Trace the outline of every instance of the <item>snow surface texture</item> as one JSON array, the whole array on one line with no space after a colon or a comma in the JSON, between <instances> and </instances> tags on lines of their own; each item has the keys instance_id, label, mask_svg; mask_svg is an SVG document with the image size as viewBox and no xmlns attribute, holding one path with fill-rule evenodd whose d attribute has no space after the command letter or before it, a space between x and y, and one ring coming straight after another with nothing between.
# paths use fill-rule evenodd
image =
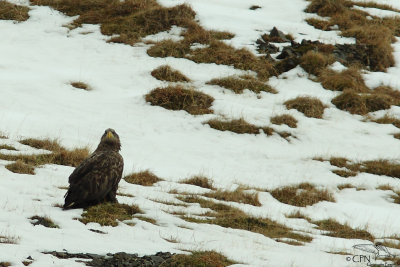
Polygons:
<instances>
[{"instance_id":1,"label":"snow surface texture","mask_svg":"<svg viewBox=\"0 0 400 267\"><path fill-rule=\"evenodd\" d=\"M146 53L148 45L138 44L134 46L106 43L97 25L87 25L71 31L62 26L73 20L50 8L33 6L27 22L0 21L1 42L0 47L0 129L10 137L0 142L14 145L19 149L30 151L26 146L18 145L17 140L23 137L56 138L67 147L88 146L94 150L104 129L112 127L120 134L126 173L148 169L165 180L151 187L144 187L121 182L120 191L135 197L117 197L121 203L136 204L150 217L158 221L156 225L136 219L134 228L122 223L117 227L101 227L96 224L85 225L74 219L81 215L82 210L63 211L53 205L62 203L65 190L58 188L67 185L67 178L74 168L49 164L36 170L35 176L10 173L4 166L10 162L0 161L0 235L19 238L18 244L0 244L0 261L9 261L17 267L28 255L36 260L30 266L83 266L72 259L62 260L40 253L46 250L93 253L126 252L143 255L164 251L181 253L185 250L215 250L240 263L257 266L358 266L345 260L345 256L325 252L346 251L353 254L352 245L366 242L324 236L311 224L301 219L289 219L284 216L298 210L315 220L333 218L354 228L365 228L378 238L400 233L400 207L392 203L390 191L376 190L379 185L388 185L400 191L400 182L396 179L363 173L347 181L331 172L333 166L311 159L318 156L341 156L354 160L399 159L400 142L391 135L397 131L394 126L363 122L361 117L338 110L329 102L338 93L322 89L320 84L309 80L307 74L299 67L268 82L280 92L275 95L261 92L261 99L250 91L237 95L216 86L204 85L209 79L244 73L231 67L212 64L198 64L185 59L149 57ZM308 182L327 189L334 194L336 202L322 202L302 209L278 202L267 192L259 193L261 207L232 203L247 213L275 220L293 229L309 232L315 240L299 247L277 242L263 235L211 225L189 223L164 211L172 207L152 200L177 201L170 190L204 193L199 187L177 184L179 180L198 174L209 176L218 188L231 189L240 184L269 190L284 186ZM197 0L186 1L160 0L161 4L171 6L186 2L196 11L201 24L206 28L233 32L237 36L227 42L237 47L247 47L255 51L253 44L258 37L275 26L298 39L320 40L327 43L354 43L353 39L340 37L334 31L326 32L314 29L303 20L311 15L302 12L308 3L302 0L285 1ZM191 78L196 89L215 97L213 108L215 114L233 118L243 117L251 123L262 126L270 125L269 117L284 113L293 115L299 122L296 129L273 125L274 129L289 131L296 137L288 142L278 136L244 135L217 131L201 123L217 115L192 116L184 111L171 111L145 103L144 95L154 88L166 85L149 75L152 70L166 63ZM317 97L327 105L323 119L308 118L294 110L287 110L283 104L286 100L304 95ZM394 45L396 65L385 73L366 73L364 77L369 87L385 84L400 89L400 42ZM61 229L50 229L32 225L27 218L34 215L49 216L59 225ZM148 37L153 40L163 39L168 35L178 39L180 29L175 27L170 32ZM77 90L69 84L73 81L84 81L92 87L92 91ZM367 190L346 189L339 192L336 185L349 183ZM184 211L191 214L202 214L204 210L194 205ZM391 107L390 113L400 117L400 107ZM381 1L399 8L397 0ZM94 233L87 229L101 229L106 235ZM249 11L252 4L261 5L261 9ZM177 244L164 239L177 239Z\"/></svg>"}]
</instances>

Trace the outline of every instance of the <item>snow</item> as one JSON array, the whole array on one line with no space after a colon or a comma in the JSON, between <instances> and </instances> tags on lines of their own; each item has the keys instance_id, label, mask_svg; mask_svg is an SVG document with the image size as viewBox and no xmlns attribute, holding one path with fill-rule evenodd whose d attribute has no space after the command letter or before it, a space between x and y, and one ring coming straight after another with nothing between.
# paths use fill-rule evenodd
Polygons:
<instances>
[{"instance_id":1,"label":"snow","mask_svg":"<svg viewBox=\"0 0 400 267\"><path fill-rule=\"evenodd\" d=\"M53 250L102 254L123 251L142 255L165 251L181 253L185 250L215 250L242 264L256 266L358 266L345 260L345 256L325 253L329 251L346 251L353 254L352 246L366 241L323 236L312 224L300 219L290 219L284 216L298 210L315 220L333 218L354 228L365 228L380 239L400 233L400 209L390 198L392 192L375 189L380 185L388 185L400 191L400 182L396 179L363 173L347 180L332 173L335 168L325 162L314 161L314 157L344 157L354 160L399 159L400 142L391 136L396 130L395 126L364 122L362 117L338 110L329 102L339 93L326 90L318 83L310 80L307 73L299 67L269 80L269 84L278 90L279 94L245 92L241 95L205 83L211 79L247 73L230 67L213 64L197 64L186 59L148 57L146 51L150 45L143 43L132 46L105 42L110 37L101 35L98 25L86 25L71 31L62 26L74 20L50 8L32 6L29 20L25 22L0 21L1 40L0 45L0 131L8 135L10 139L0 139L0 143L13 145L22 153L43 153L16 142L21 138L57 138L66 147L87 146L95 148L104 129L112 127L120 134L125 165L124 174L149 169L165 180L149 188L120 182L120 191L135 197L117 197L121 203L136 204L150 217L157 221L157 226L134 218L135 226L101 227L96 224L85 225L74 219L81 216L82 210L63 211L53 205L63 203L64 190L59 188L67 185L67 178L74 168L55 165L47 165L36 169L36 175L13 174L3 167L10 162L0 160L0 236L19 237L19 244L0 244L0 261L9 261L18 267L28 255L36 260L31 266L84 266L72 260L61 260L40 252ZM205 210L194 204L188 207L165 205L158 201L180 203L170 191L204 194L207 189L176 183L181 180L200 173L211 178L217 188L233 190L238 184L268 190L308 182L332 192L337 202L321 202L303 209L281 203L266 192L258 193L262 207L234 203L230 204L252 215L273 219L293 229L310 233L315 240L297 248L249 231L230 229L214 225L189 223L169 213L180 210L192 215L204 214ZM303 13L308 1L298 0L287 1L193 0L188 1L160 0L166 7L188 2L195 11L201 25L208 29L230 31L236 35L226 43L255 50L254 41L275 26L286 33L291 33L298 42L303 38L331 43L354 43L354 39L340 37L337 32L316 30L303 20L311 15ZM149 75L153 69L166 63L191 78L195 88L214 97L213 111L216 115L193 116L183 111L170 111L147 104L143 96L154 88L166 85ZM234 119L244 117L248 122L290 132L296 137L287 141L277 135L241 135L213 130L202 122L219 115ZM328 106L322 119L307 118L296 110L287 110L283 103L298 96L316 96ZM364 74L367 85L372 88L384 84L400 89L400 43L393 43L396 65L385 73L377 72ZM269 124L270 116L291 113L299 122L296 129ZM60 230L31 225L28 218L34 215L49 216L60 226ZM174 26L170 31L146 37L147 42L169 39L178 40L181 29ZM74 89L70 81L84 81L92 87L92 92ZM339 192L337 185L348 183L367 190L345 189ZM400 8L397 0L377 1ZM400 117L400 107L391 107L390 113ZM331 68L338 71L345 68L336 62ZM87 229L101 229L106 235L94 233ZM263 8L253 11L248 9L253 4ZM177 243L166 242L168 238L177 239Z\"/></svg>"}]
</instances>

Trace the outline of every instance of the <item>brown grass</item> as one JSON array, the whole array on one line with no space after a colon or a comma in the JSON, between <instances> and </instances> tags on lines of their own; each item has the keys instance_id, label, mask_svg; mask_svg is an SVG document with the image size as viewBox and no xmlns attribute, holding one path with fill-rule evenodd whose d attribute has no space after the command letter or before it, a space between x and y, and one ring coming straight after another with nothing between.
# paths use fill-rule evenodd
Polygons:
<instances>
[{"instance_id":1,"label":"brown grass","mask_svg":"<svg viewBox=\"0 0 400 267\"><path fill-rule=\"evenodd\" d=\"M2 261L1 263L0 261L0 267L7 267L11 266L11 263L10 262L6 262Z\"/></svg>"},{"instance_id":2,"label":"brown grass","mask_svg":"<svg viewBox=\"0 0 400 267\"><path fill-rule=\"evenodd\" d=\"M9 145L4 144L0 144L0 151L2 149L7 150L11 150L16 151L18 150L14 147Z\"/></svg>"},{"instance_id":3,"label":"brown grass","mask_svg":"<svg viewBox=\"0 0 400 267\"><path fill-rule=\"evenodd\" d=\"M330 21L328 21L316 18L307 18L306 21L308 24L316 28L321 30L326 31L330 30L330 27L333 26Z\"/></svg>"},{"instance_id":4,"label":"brown grass","mask_svg":"<svg viewBox=\"0 0 400 267\"><path fill-rule=\"evenodd\" d=\"M304 114L305 116L315 118L322 118L326 106L317 98L305 96L306 97L298 97L294 99L289 100L284 103L286 105L287 109L295 109Z\"/></svg>"},{"instance_id":5,"label":"brown grass","mask_svg":"<svg viewBox=\"0 0 400 267\"><path fill-rule=\"evenodd\" d=\"M373 94L359 94L355 92L350 90L346 90L341 94L337 97L333 98L331 102L339 109L350 112L352 114L364 115L370 112L381 110L389 109L393 103L393 98L385 94L381 94L377 93Z\"/></svg>"},{"instance_id":6,"label":"brown grass","mask_svg":"<svg viewBox=\"0 0 400 267\"><path fill-rule=\"evenodd\" d=\"M31 222L33 226L41 225L48 228L60 228L57 224L56 225L52 219L48 217L36 216L38 215L28 218L33 221Z\"/></svg>"},{"instance_id":7,"label":"brown grass","mask_svg":"<svg viewBox=\"0 0 400 267\"><path fill-rule=\"evenodd\" d=\"M161 179L154 174L148 170L140 172L136 173L133 173L128 175L123 178L126 182L133 184L136 184L146 186L151 186L155 183L156 183L163 180Z\"/></svg>"},{"instance_id":8,"label":"brown grass","mask_svg":"<svg viewBox=\"0 0 400 267\"><path fill-rule=\"evenodd\" d=\"M326 89L336 91L343 91L346 89L350 89L355 92L368 92L370 91L366 86L362 77L360 71L355 65L349 68L340 72L337 72L329 69L325 69L321 74L319 78L323 87Z\"/></svg>"},{"instance_id":9,"label":"brown grass","mask_svg":"<svg viewBox=\"0 0 400 267\"><path fill-rule=\"evenodd\" d=\"M79 82L73 82L69 83L72 84L70 85L78 89L82 89L88 91L92 90L92 88L87 84L83 82L77 81Z\"/></svg>"},{"instance_id":10,"label":"brown grass","mask_svg":"<svg viewBox=\"0 0 400 267\"><path fill-rule=\"evenodd\" d=\"M322 190L316 189L314 185L307 183L303 183L297 186L288 186L276 189L270 192L272 196L281 202L287 204L301 207L310 206L315 204L321 201L326 201L335 202L333 195L326 190Z\"/></svg>"},{"instance_id":11,"label":"brown grass","mask_svg":"<svg viewBox=\"0 0 400 267\"><path fill-rule=\"evenodd\" d=\"M26 164L21 160L17 160L16 162L9 164L5 166L8 170L14 173L25 174L29 174L33 175L36 173L34 172L35 168L31 165L30 164Z\"/></svg>"},{"instance_id":12,"label":"brown grass","mask_svg":"<svg viewBox=\"0 0 400 267\"><path fill-rule=\"evenodd\" d=\"M317 75L319 75L323 69L324 70L328 65L333 64L335 60L332 55L328 55L320 52L312 51L311 50L307 52L300 58L300 66L306 71L310 74Z\"/></svg>"},{"instance_id":13,"label":"brown grass","mask_svg":"<svg viewBox=\"0 0 400 267\"><path fill-rule=\"evenodd\" d=\"M354 2L354 5L362 7L372 8L376 8L379 9L392 11L396 12L400 12L400 10L393 7L394 6L384 4L380 4L370 1L372 2Z\"/></svg>"},{"instance_id":14,"label":"brown grass","mask_svg":"<svg viewBox=\"0 0 400 267\"><path fill-rule=\"evenodd\" d=\"M296 119L292 116L288 114L284 114L282 115L278 115L270 118L271 123L278 125L285 124L289 126L291 128L296 128L297 126L297 119Z\"/></svg>"},{"instance_id":15,"label":"brown grass","mask_svg":"<svg viewBox=\"0 0 400 267\"><path fill-rule=\"evenodd\" d=\"M383 190L388 190L393 191L393 188L388 184L384 185L381 185L376 188L376 189Z\"/></svg>"},{"instance_id":16,"label":"brown grass","mask_svg":"<svg viewBox=\"0 0 400 267\"><path fill-rule=\"evenodd\" d=\"M212 181L208 178L203 176L193 176L193 177L186 179L180 182L186 184L190 184L198 186L204 188L210 189L214 189Z\"/></svg>"},{"instance_id":17,"label":"brown grass","mask_svg":"<svg viewBox=\"0 0 400 267\"><path fill-rule=\"evenodd\" d=\"M261 204L258 199L258 193L252 193L244 192L244 190L240 188L236 189L238 190L233 191L229 191L219 190L204 194L204 196L217 199L218 200L226 201L230 201L240 203L247 204L255 206L261 206Z\"/></svg>"},{"instance_id":18,"label":"brown grass","mask_svg":"<svg viewBox=\"0 0 400 267\"><path fill-rule=\"evenodd\" d=\"M303 242L312 242L312 237L295 233L285 226L269 219L265 218L258 218L250 216L238 209L224 204L222 204L192 196L180 197L180 199L188 203L198 203L203 208L208 208L214 211L213 212L209 212L203 215L208 216L204 219L196 219L189 217L182 217L186 220L198 223L206 223L215 224L224 227L236 229L240 229L257 233L259 233L271 238L288 238Z\"/></svg>"},{"instance_id":19,"label":"brown grass","mask_svg":"<svg viewBox=\"0 0 400 267\"><path fill-rule=\"evenodd\" d=\"M326 219L328 220L315 221L311 222L317 225L318 225L318 229L325 231L330 231L324 235L335 237L350 239L361 239L373 241L375 239L374 238L370 233L365 230L361 229L353 229L347 225L340 224L340 223L332 219Z\"/></svg>"},{"instance_id":20,"label":"brown grass","mask_svg":"<svg viewBox=\"0 0 400 267\"><path fill-rule=\"evenodd\" d=\"M371 121L382 124L391 124L398 128L400 128L400 119L398 119L392 116L386 114L382 117L377 119L372 119Z\"/></svg>"},{"instance_id":21,"label":"brown grass","mask_svg":"<svg viewBox=\"0 0 400 267\"><path fill-rule=\"evenodd\" d=\"M0 235L0 244L18 244L20 240L20 237L12 235L6 234L8 235Z\"/></svg>"},{"instance_id":22,"label":"brown grass","mask_svg":"<svg viewBox=\"0 0 400 267\"><path fill-rule=\"evenodd\" d=\"M15 155L11 155L0 153L0 159L11 161L15 161L19 160L24 163L35 167L46 164L54 164L70 166L77 167L89 154L89 150L86 148L77 148L69 150L61 146L57 141L48 139L26 139L19 142L36 148L44 149L52 151L51 153L43 154L35 154L27 155L21 154Z\"/></svg>"},{"instance_id":23,"label":"brown grass","mask_svg":"<svg viewBox=\"0 0 400 267\"><path fill-rule=\"evenodd\" d=\"M272 128L266 127L259 127L254 125L247 122L242 118L240 119L228 121L225 121L217 119L213 119L206 122L205 123L209 125L211 128L222 131L228 131L240 134L259 134L261 129L265 134L270 135L274 132Z\"/></svg>"},{"instance_id":24,"label":"brown grass","mask_svg":"<svg viewBox=\"0 0 400 267\"><path fill-rule=\"evenodd\" d=\"M145 99L153 105L157 105L170 110L184 110L193 115L209 114L213 112L210 108L214 100L211 96L191 89L186 89L179 85L176 86L170 86L163 88L156 88L146 95Z\"/></svg>"},{"instance_id":25,"label":"brown grass","mask_svg":"<svg viewBox=\"0 0 400 267\"><path fill-rule=\"evenodd\" d=\"M20 22L25 21L29 18L29 14L27 13L31 10L27 7L13 4L6 1L0 1L0 20L13 20L18 21Z\"/></svg>"},{"instance_id":26,"label":"brown grass","mask_svg":"<svg viewBox=\"0 0 400 267\"><path fill-rule=\"evenodd\" d=\"M152 57L169 57L184 58L186 54L190 52L190 46L180 42L176 42L171 40L164 40L155 44L147 50L147 54Z\"/></svg>"},{"instance_id":27,"label":"brown grass","mask_svg":"<svg viewBox=\"0 0 400 267\"><path fill-rule=\"evenodd\" d=\"M111 203L104 203L94 206L92 206L86 209L79 220L80 221L85 224L93 222L98 223L103 226L112 226L114 227L118 225L118 221L128 220L132 219L134 214L142 212L136 205L131 205L115 203Z\"/></svg>"},{"instance_id":28,"label":"brown grass","mask_svg":"<svg viewBox=\"0 0 400 267\"><path fill-rule=\"evenodd\" d=\"M352 177L357 175L357 172L352 171L348 170L332 170L332 174L333 173L337 175L345 178Z\"/></svg>"},{"instance_id":29,"label":"brown grass","mask_svg":"<svg viewBox=\"0 0 400 267\"><path fill-rule=\"evenodd\" d=\"M180 72L174 69L167 65L163 65L155 69L151 72L151 75L155 78L159 80L173 82L188 82L191 80L188 78Z\"/></svg>"},{"instance_id":30,"label":"brown grass","mask_svg":"<svg viewBox=\"0 0 400 267\"><path fill-rule=\"evenodd\" d=\"M337 186L338 189L340 190L352 188L356 188L356 187L352 185L347 183L348 184L342 184Z\"/></svg>"},{"instance_id":31,"label":"brown grass","mask_svg":"<svg viewBox=\"0 0 400 267\"><path fill-rule=\"evenodd\" d=\"M286 215L287 218L306 219L304 220L310 221L311 219L300 212L301 211L297 211Z\"/></svg>"},{"instance_id":32,"label":"brown grass","mask_svg":"<svg viewBox=\"0 0 400 267\"><path fill-rule=\"evenodd\" d=\"M166 262L161 264L160 267L167 266L184 266L219 267L223 267L231 265L236 263L227 258L221 254L213 251L195 251L189 255L177 254L173 255L171 259Z\"/></svg>"},{"instance_id":33,"label":"brown grass","mask_svg":"<svg viewBox=\"0 0 400 267\"><path fill-rule=\"evenodd\" d=\"M305 11L309 13L316 13L319 15L324 17L331 16L337 13L341 13L345 11L347 7L351 7L351 2L350 2L346 0L311 0L311 2Z\"/></svg>"},{"instance_id":34,"label":"brown grass","mask_svg":"<svg viewBox=\"0 0 400 267\"><path fill-rule=\"evenodd\" d=\"M393 137L397 139L400 139L400 133L395 133L397 134L393 134Z\"/></svg>"},{"instance_id":35,"label":"brown grass","mask_svg":"<svg viewBox=\"0 0 400 267\"><path fill-rule=\"evenodd\" d=\"M214 79L210 80L207 84L216 85L232 90L234 93L239 94L243 93L244 90L247 89L256 93L260 93L262 91L276 94L278 92L270 86L263 82L251 76L244 76L240 77L230 76L229 77Z\"/></svg>"}]
</instances>

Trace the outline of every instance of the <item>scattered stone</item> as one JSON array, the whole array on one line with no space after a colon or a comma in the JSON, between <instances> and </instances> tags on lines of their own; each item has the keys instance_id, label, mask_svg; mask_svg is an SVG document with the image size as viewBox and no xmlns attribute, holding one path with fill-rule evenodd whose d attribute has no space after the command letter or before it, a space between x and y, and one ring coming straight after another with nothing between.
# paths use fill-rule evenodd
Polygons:
<instances>
[{"instance_id":1,"label":"scattered stone","mask_svg":"<svg viewBox=\"0 0 400 267\"><path fill-rule=\"evenodd\" d=\"M99 230L93 229L89 229L89 231L90 231L101 234L108 234L106 232Z\"/></svg>"},{"instance_id":2,"label":"scattered stone","mask_svg":"<svg viewBox=\"0 0 400 267\"><path fill-rule=\"evenodd\" d=\"M271 37L276 37L281 39L283 43L284 42L290 42L290 39L287 38L287 34L286 36L282 31L279 30L275 27L274 26L269 35Z\"/></svg>"},{"instance_id":3,"label":"scattered stone","mask_svg":"<svg viewBox=\"0 0 400 267\"><path fill-rule=\"evenodd\" d=\"M253 5L248 9L252 10L256 10L261 8L261 7L257 5Z\"/></svg>"},{"instance_id":4,"label":"scattered stone","mask_svg":"<svg viewBox=\"0 0 400 267\"><path fill-rule=\"evenodd\" d=\"M151 255L140 257L136 254L131 254L123 252L119 252L114 254L108 253L105 255L101 255L89 253L76 253L60 252L54 251L52 252L41 252L44 254L49 254L62 259L75 258L88 260L89 258L90 261L77 260L77 262L81 262L87 266L98 266L109 267L120 266L127 267L146 266L151 267L155 266L159 266L162 264L167 264L164 266L168 266L168 262L174 254L167 252L159 252L154 255Z\"/></svg>"}]
</instances>

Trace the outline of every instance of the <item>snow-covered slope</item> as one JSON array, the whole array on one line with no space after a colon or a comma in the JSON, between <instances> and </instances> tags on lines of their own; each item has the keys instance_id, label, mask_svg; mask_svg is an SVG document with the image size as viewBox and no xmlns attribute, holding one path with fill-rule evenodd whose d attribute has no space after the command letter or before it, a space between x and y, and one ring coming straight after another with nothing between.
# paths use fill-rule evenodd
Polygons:
<instances>
[{"instance_id":1,"label":"snow-covered slope","mask_svg":"<svg viewBox=\"0 0 400 267\"><path fill-rule=\"evenodd\" d=\"M27 22L0 21L0 131L10 137L0 141L17 147L19 138L57 138L65 147L88 146L93 150L105 128L114 128L121 138L126 173L148 169L166 180L151 187L146 187L120 182L120 191L135 197L117 197L121 203L136 204L150 217L157 221L157 226L134 218L135 226L101 227L95 224L85 225L73 219L81 215L82 210L63 211L53 205L62 203L65 190L58 188L67 185L67 178L74 168L55 165L47 165L36 169L36 175L15 174L4 168L8 161L0 161L0 236L19 237L19 244L0 244L0 261L8 261L17 266L30 255L35 260L30 266L83 266L73 260L61 260L40 252L51 250L102 254L121 251L144 255L162 251L181 253L185 250L215 250L240 263L256 266L356 266L342 255L330 254L326 251L352 251L352 246L366 241L323 236L313 225L302 219L289 219L285 215L299 210L314 220L333 218L354 228L365 228L376 237L396 236L400 231L400 207L390 199L394 192L375 189L381 185L390 185L393 189L400 190L399 179L362 173L348 181L334 174L331 165L312 158L339 156L354 160L399 159L400 142L391 135L396 132L395 126L364 122L361 116L349 114L334 107L329 101L339 93L323 89L319 83L310 80L307 73L299 67L268 81L279 94L260 93L260 97L247 90L241 96L219 87L205 84L208 80L246 72L226 66L211 64L197 64L186 59L148 57L146 51L150 45L142 43L132 46L106 42L97 25L88 25L72 30L62 26L74 20L48 7L32 6ZM152 200L176 201L175 195L169 193L172 189L198 194L205 190L189 185L178 184L179 180L201 173L213 180L217 188L232 189L239 185L266 190L308 182L332 192L336 202L322 202L303 208L283 204L266 192L259 192L261 207L232 203L252 215L270 218L293 229L309 232L315 240L302 246L293 246L275 241L260 234L213 225L190 223L165 211L169 206ZM308 2L304 0L283 1L197 0L178 1L162 0L161 4L169 6L187 2L195 10L201 25L208 29L229 31L235 34L235 38L226 42L236 47L247 47L255 52L254 41L274 26L300 39L319 40L326 43L354 43L353 39L340 37L336 31L320 31L307 24L304 19L312 15L303 12ZM153 89L166 84L153 78L149 72L165 63L191 78L196 89L214 97L213 115L193 116L184 111L172 111L148 105L143 96ZM234 119L244 117L248 122L262 126L270 126L269 117L283 113L293 115L298 121L298 128L273 125L275 129L289 131L294 137L287 141L279 136L239 134L217 131L202 122L219 115ZM283 102L297 96L315 96L328 106L322 119L308 118L295 110L287 110ZM383 73L364 74L368 86L374 87L382 84L400 88L400 42L393 43L396 66ZM49 216L59 225L61 229L50 229L32 225L27 218L34 215ZM92 87L92 91L79 90L70 85L70 81L84 81ZM366 190L349 189L339 190L336 185L347 183ZM202 214L201 208L194 205L187 213ZM393 106L389 112L400 117L400 108ZM90 232L90 228L105 231L106 235ZM248 8L253 4L263 8L253 11ZM397 1L384 1L396 7ZM176 243L164 239L177 239ZM21 150L31 151L22 145Z\"/></svg>"}]
</instances>

